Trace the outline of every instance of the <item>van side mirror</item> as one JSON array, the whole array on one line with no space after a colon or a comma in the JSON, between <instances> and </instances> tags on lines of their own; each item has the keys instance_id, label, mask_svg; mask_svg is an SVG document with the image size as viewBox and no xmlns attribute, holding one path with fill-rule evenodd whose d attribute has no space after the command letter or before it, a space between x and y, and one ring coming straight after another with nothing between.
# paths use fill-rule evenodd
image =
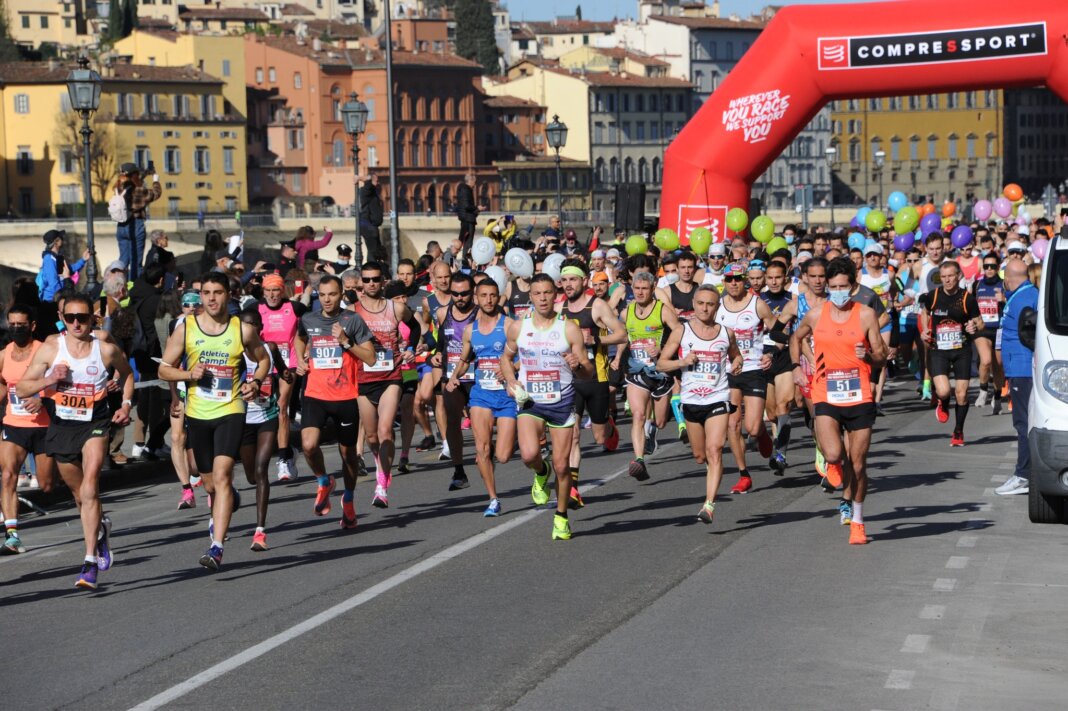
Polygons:
<instances>
[{"instance_id":1,"label":"van side mirror","mask_svg":"<svg viewBox=\"0 0 1068 711\"><path fill-rule=\"evenodd\" d=\"M1032 351L1035 351L1035 345L1037 325L1037 311L1029 307L1025 307L1020 314L1018 324L1018 333L1020 341L1025 347Z\"/></svg>"}]
</instances>

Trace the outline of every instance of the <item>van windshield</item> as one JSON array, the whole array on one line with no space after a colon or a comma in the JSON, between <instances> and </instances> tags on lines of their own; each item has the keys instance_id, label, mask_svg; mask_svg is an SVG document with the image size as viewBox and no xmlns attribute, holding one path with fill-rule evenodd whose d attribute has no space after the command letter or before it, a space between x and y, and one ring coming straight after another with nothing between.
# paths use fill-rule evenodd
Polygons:
<instances>
[{"instance_id":1,"label":"van windshield","mask_svg":"<svg viewBox=\"0 0 1068 711\"><path fill-rule=\"evenodd\" d=\"M1045 317L1047 329L1052 333L1058 335L1068 335L1068 242L1059 236L1051 245L1050 254L1051 261L1046 279L1048 279L1045 309Z\"/></svg>"}]
</instances>

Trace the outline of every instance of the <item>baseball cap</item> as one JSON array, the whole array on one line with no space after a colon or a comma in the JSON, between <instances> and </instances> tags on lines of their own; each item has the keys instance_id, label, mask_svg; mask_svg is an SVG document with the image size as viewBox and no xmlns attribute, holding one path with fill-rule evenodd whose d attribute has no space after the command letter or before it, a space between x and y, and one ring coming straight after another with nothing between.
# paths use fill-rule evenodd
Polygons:
<instances>
[{"instance_id":1,"label":"baseball cap","mask_svg":"<svg viewBox=\"0 0 1068 711\"><path fill-rule=\"evenodd\" d=\"M717 242L712 245L709 251L709 255L714 256L726 256L726 245L722 242Z\"/></svg>"},{"instance_id":2,"label":"baseball cap","mask_svg":"<svg viewBox=\"0 0 1068 711\"><path fill-rule=\"evenodd\" d=\"M47 231L43 236L44 243L49 246L57 239L65 239L65 231L52 229Z\"/></svg>"},{"instance_id":3,"label":"baseball cap","mask_svg":"<svg viewBox=\"0 0 1068 711\"><path fill-rule=\"evenodd\" d=\"M725 277L732 276L746 276L746 265L739 262L734 262L726 266L723 276Z\"/></svg>"},{"instance_id":4,"label":"baseball cap","mask_svg":"<svg viewBox=\"0 0 1068 711\"><path fill-rule=\"evenodd\" d=\"M1027 249L1021 242L1013 240L1015 241L1011 241L1007 244L1006 251L1010 253L1015 251L1020 252L1026 252Z\"/></svg>"},{"instance_id":5,"label":"baseball cap","mask_svg":"<svg viewBox=\"0 0 1068 711\"><path fill-rule=\"evenodd\" d=\"M873 243L866 246L864 250L865 256L871 254L884 254L884 251L881 245L877 243Z\"/></svg>"},{"instance_id":6,"label":"baseball cap","mask_svg":"<svg viewBox=\"0 0 1068 711\"><path fill-rule=\"evenodd\" d=\"M1026 226L1020 225L1015 228L1016 234L1024 236L1030 236L1030 229Z\"/></svg>"},{"instance_id":7,"label":"baseball cap","mask_svg":"<svg viewBox=\"0 0 1068 711\"><path fill-rule=\"evenodd\" d=\"M281 249L282 248L287 247L291 248L295 248L295 238L294 240L280 241L279 245Z\"/></svg>"},{"instance_id":8,"label":"baseball cap","mask_svg":"<svg viewBox=\"0 0 1068 711\"><path fill-rule=\"evenodd\" d=\"M611 258L616 258L621 256L620 250L612 248L607 251L606 257Z\"/></svg>"},{"instance_id":9,"label":"baseball cap","mask_svg":"<svg viewBox=\"0 0 1068 711\"><path fill-rule=\"evenodd\" d=\"M596 249L591 254L591 258L604 258L607 256L605 250Z\"/></svg>"},{"instance_id":10,"label":"baseball cap","mask_svg":"<svg viewBox=\"0 0 1068 711\"><path fill-rule=\"evenodd\" d=\"M592 276L592 282L608 282L609 280L608 276L605 272L601 271L599 272L595 272Z\"/></svg>"},{"instance_id":11,"label":"baseball cap","mask_svg":"<svg viewBox=\"0 0 1068 711\"><path fill-rule=\"evenodd\" d=\"M105 270L105 274L109 274L113 271L121 271L125 272L127 268L125 263L120 260L115 260L109 264Z\"/></svg>"},{"instance_id":12,"label":"baseball cap","mask_svg":"<svg viewBox=\"0 0 1068 711\"><path fill-rule=\"evenodd\" d=\"M140 174L140 169L136 164L129 162L122 164L120 168L120 173L129 175L130 174Z\"/></svg>"}]
</instances>

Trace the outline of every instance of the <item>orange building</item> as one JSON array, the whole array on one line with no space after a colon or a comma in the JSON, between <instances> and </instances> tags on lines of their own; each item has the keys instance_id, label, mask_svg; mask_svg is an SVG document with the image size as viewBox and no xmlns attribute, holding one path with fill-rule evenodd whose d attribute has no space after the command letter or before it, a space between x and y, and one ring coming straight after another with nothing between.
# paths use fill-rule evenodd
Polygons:
<instances>
[{"instance_id":1,"label":"orange building","mask_svg":"<svg viewBox=\"0 0 1068 711\"><path fill-rule=\"evenodd\" d=\"M531 157L545 155L546 151L544 136L544 128L547 120L545 107L533 101L511 96L489 96L484 101L484 124L479 131L487 161L511 161L521 156Z\"/></svg>"}]
</instances>

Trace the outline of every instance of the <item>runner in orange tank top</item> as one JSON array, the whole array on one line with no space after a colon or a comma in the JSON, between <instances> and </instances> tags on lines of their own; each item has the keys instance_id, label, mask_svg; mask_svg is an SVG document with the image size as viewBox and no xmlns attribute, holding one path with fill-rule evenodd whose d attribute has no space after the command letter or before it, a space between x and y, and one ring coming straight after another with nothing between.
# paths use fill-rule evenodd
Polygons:
<instances>
[{"instance_id":1,"label":"runner in orange tank top","mask_svg":"<svg viewBox=\"0 0 1068 711\"><path fill-rule=\"evenodd\" d=\"M812 395L814 403L816 439L827 461L827 478L835 487L840 482L844 485L843 500L839 507L841 523L850 525L850 544L863 544L867 542L863 519L863 504L867 490L866 460L876 413L869 377L873 367L881 367L886 361L887 347L879 335L879 324L874 310L851 300L851 293L856 281L856 269L848 257L830 261L827 270L828 300L808 312L793 335L790 347L795 380L799 385L805 379L797 364L802 353L814 364ZM812 346L807 342L812 335Z\"/></svg>"}]
</instances>

